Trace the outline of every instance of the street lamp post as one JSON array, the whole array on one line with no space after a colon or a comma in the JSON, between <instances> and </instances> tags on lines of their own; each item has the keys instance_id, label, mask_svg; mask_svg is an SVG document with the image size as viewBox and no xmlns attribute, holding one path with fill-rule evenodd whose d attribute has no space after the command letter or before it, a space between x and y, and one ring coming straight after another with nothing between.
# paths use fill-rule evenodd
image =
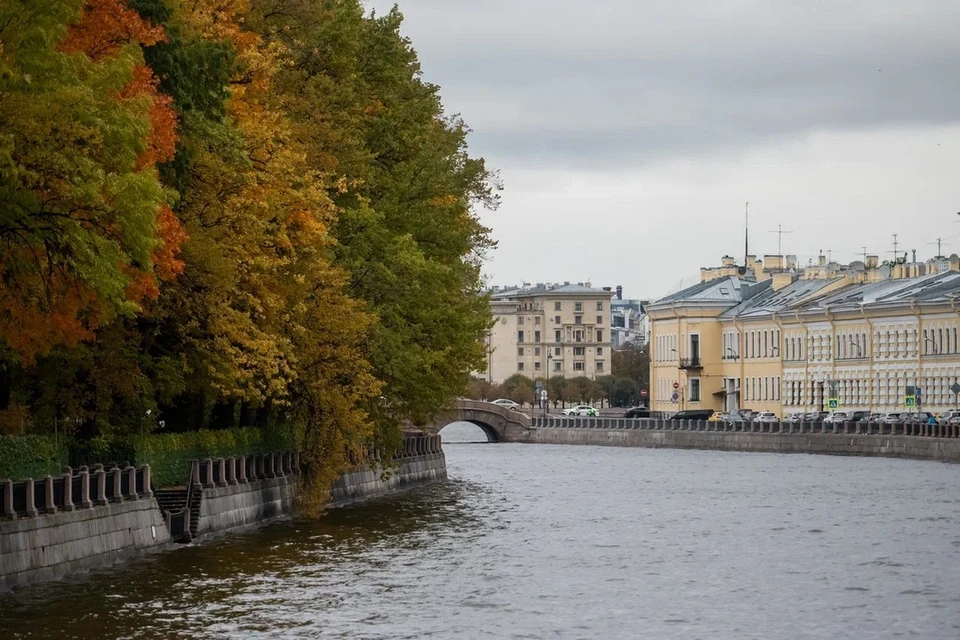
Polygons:
<instances>
[{"instance_id":1,"label":"street lamp post","mask_svg":"<svg viewBox=\"0 0 960 640\"><path fill-rule=\"evenodd\" d=\"M552 354L548 346L547 359L547 369L545 379L544 389L546 393L546 398L544 402L544 416L548 415L549 393L549 379L551 371L552 358Z\"/></svg>"}]
</instances>

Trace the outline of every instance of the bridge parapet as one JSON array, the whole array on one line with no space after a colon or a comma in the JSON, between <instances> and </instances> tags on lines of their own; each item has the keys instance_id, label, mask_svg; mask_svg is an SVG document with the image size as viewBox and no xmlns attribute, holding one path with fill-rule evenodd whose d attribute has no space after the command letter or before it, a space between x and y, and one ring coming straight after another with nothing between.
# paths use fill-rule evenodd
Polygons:
<instances>
[{"instance_id":1,"label":"bridge parapet","mask_svg":"<svg viewBox=\"0 0 960 640\"><path fill-rule=\"evenodd\" d=\"M453 422L462 421L474 424L482 429L490 441L501 442L506 442L527 440L524 436L531 428L531 419L529 415L521 411L508 409L489 402L461 399L457 403L454 410L440 416L431 424L420 427L429 433L437 433L444 427Z\"/></svg>"}]
</instances>

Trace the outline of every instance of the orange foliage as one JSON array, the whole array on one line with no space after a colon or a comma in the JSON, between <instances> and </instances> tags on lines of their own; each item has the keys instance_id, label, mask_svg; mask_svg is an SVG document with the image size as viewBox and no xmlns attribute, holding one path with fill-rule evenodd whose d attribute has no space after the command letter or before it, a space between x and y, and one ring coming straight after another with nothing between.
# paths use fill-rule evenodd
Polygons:
<instances>
[{"instance_id":1,"label":"orange foliage","mask_svg":"<svg viewBox=\"0 0 960 640\"><path fill-rule=\"evenodd\" d=\"M165 205L159 209L157 216L157 234L164 244L153 252L154 273L160 281L170 281L184 270L184 262L177 258L181 247L188 239L188 235L179 222L169 206Z\"/></svg>"},{"instance_id":2,"label":"orange foliage","mask_svg":"<svg viewBox=\"0 0 960 640\"><path fill-rule=\"evenodd\" d=\"M157 93L158 79L154 76L152 70L145 65L137 65L134 70L133 80L122 90L119 97L123 100L135 99L141 96L148 96L151 101L149 115L151 130L147 138L147 148L137 157L136 170L174 159L178 137L176 133L177 115L172 106L172 97Z\"/></svg>"},{"instance_id":3,"label":"orange foliage","mask_svg":"<svg viewBox=\"0 0 960 640\"><path fill-rule=\"evenodd\" d=\"M88 0L86 8L79 22L69 28L66 37L60 45L60 50L70 53L81 52L95 60L114 54L131 41L147 46L166 41L165 31L161 26L154 27L126 5L125 0Z\"/></svg>"},{"instance_id":4,"label":"orange foliage","mask_svg":"<svg viewBox=\"0 0 960 640\"><path fill-rule=\"evenodd\" d=\"M5 286L0 287L0 332L10 350L19 355L24 364L32 364L37 356L45 353L58 344L71 346L94 337L94 331L106 317L96 293L76 281L64 279L57 271L52 271L47 282L41 282L38 278L10 277L3 265L5 260L0 260L0 281L5 281Z\"/></svg>"}]
</instances>

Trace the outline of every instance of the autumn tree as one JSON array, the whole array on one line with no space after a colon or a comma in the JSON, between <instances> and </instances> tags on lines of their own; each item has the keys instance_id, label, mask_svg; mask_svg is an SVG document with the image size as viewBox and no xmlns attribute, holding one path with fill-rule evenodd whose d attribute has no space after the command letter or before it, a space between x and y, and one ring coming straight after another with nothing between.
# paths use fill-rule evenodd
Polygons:
<instances>
[{"instance_id":1,"label":"autumn tree","mask_svg":"<svg viewBox=\"0 0 960 640\"><path fill-rule=\"evenodd\" d=\"M497 183L482 161L467 155L465 124L457 117L444 114L437 87L422 80L416 54L399 30L403 18L396 9L383 16L366 16L357 0L254 0L259 18L250 21L265 39L290 53L278 76L279 102L290 117L312 165L335 178L328 191L339 210L333 230L337 263L349 272L349 292L366 303L377 319L367 353L377 378L383 382L383 401L370 408L381 433L389 433L404 421L422 423L462 392L468 381L470 371L483 369L485 354L483 339L490 319L480 277L480 259L494 243L472 210L475 205L495 206Z\"/></svg>"}]
</instances>

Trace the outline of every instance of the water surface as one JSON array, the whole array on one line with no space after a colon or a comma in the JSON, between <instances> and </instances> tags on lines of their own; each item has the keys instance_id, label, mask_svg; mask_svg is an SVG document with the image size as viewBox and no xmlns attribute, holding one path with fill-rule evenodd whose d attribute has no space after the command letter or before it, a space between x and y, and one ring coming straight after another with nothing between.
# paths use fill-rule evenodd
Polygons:
<instances>
[{"instance_id":1,"label":"water surface","mask_svg":"<svg viewBox=\"0 0 960 640\"><path fill-rule=\"evenodd\" d=\"M145 558L118 568L0 596L0 638L655 638L960 638L960 466L889 459L545 445L447 444L450 482L329 514L318 522L289 521L246 534Z\"/></svg>"}]
</instances>

